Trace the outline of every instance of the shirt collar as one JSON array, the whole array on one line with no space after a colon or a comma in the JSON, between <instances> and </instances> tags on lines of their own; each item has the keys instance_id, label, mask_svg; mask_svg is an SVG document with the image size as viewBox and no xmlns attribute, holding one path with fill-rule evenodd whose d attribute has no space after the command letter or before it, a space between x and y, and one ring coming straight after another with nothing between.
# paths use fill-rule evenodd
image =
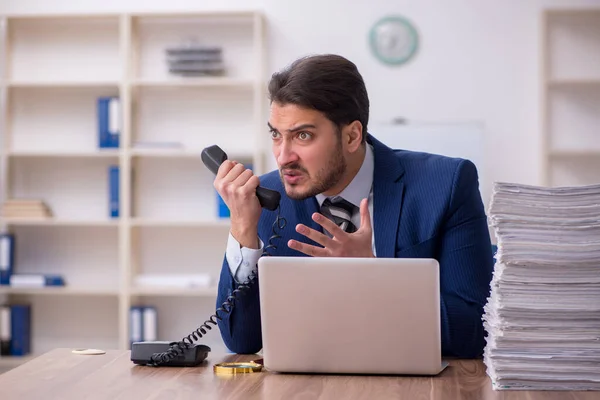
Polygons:
<instances>
[{"instance_id":1,"label":"shirt collar","mask_svg":"<svg viewBox=\"0 0 600 400\"><path fill-rule=\"evenodd\" d=\"M374 169L374 159L373 150L370 144L367 143L365 155L362 165L355 177L345 189L338 195L358 207L360 207L360 203L364 198L368 198L370 194L372 185ZM322 204L327 197L322 194L317 194L316 197L320 207ZM333 198L337 196L329 196Z\"/></svg>"}]
</instances>

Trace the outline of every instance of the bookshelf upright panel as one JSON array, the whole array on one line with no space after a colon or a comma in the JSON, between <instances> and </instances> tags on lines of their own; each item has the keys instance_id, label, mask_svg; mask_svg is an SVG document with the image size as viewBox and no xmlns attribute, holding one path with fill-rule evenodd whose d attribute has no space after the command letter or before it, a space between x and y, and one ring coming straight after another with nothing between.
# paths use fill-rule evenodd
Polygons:
<instances>
[{"instance_id":1,"label":"bookshelf upright panel","mask_svg":"<svg viewBox=\"0 0 600 400\"><path fill-rule=\"evenodd\" d=\"M600 161L600 8L595 9L547 10L542 13L541 50L541 58L542 158L543 184L549 186L567 186L600 183L600 176L597 172Z\"/></svg>"}]
</instances>

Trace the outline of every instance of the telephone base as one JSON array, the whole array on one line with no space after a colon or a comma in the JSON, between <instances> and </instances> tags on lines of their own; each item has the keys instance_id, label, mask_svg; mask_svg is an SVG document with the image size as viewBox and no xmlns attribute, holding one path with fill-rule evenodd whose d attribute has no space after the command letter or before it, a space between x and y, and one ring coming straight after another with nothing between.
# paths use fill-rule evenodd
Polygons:
<instances>
[{"instance_id":1,"label":"telephone base","mask_svg":"<svg viewBox=\"0 0 600 400\"><path fill-rule=\"evenodd\" d=\"M151 358L154 354L168 351L172 345L176 344L178 342L158 341L148 341L144 342L135 342L132 344L131 355L131 360L134 364L141 365L147 365L151 362ZM195 344L190 346L190 348L183 350L183 354L166 363L161 363L157 366L188 367L192 367L200 365L207 357L211 349L205 345L197 345Z\"/></svg>"}]
</instances>

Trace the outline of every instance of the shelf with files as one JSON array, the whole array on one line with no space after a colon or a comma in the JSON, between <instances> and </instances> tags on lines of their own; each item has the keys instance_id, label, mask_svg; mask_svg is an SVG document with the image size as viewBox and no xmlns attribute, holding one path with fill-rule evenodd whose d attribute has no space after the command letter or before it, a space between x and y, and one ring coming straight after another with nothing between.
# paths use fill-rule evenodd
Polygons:
<instances>
[{"instance_id":1,"label":"shelf with files","mask_svg":"<svg viewBox=\"0 0 600 400\"><path fill-rule=\"evenodd\" d=\"M115 148L100 149L98 145L98 132L97 103L99 97L120 96L120 87L116 85L107 87L83 86L49 86L8 88L6 106L6 150L8 154L21 155L65 155L70 156L77 155L95 157L100 157L104 155L115 155Z\"/></svg>"},{"instance_id":2,"label":"shelf with files","mask_svg":"<svg viewBox=\"0 0 600 400\"><path fill-rule=\"evenodd\" d=\"M182 296L176 295L146 294L132 297L132 306L143 307L153 307L156 311L156 340L173 341L179 341L191 334L207 321L216 312L216 288L214 296L189 296L185 294ZM206 333L194 343L210 346L212 352L229 352L224 344L218 327L211 323L207 323Z\"/></svg>"},{"instance_id":3,"label":"shelf with files","mask_svg":"<svg viewBox=\"0 0 600 400\"><path fill-rule=\"evenodd\" d=\"M589 171L597 170L600 151L600 78L600 58L596 56L600 51L600 9L552 9L543 11L541 27L541 77L542 183L548 186L578 185L600 183L600 176Z\"/></svg>"},{"instance_id":4,"label":"shelf with files","mask_svg":"<svg viewBox=\"0 0 600 400\"><path fill-rule=\"evenodd\" d=\"M85 347L127 348L129 333L128 319L130 305L140 298L156 299L165 314L177 313L179 301L190 305L205 302L207 312L214 311L215 281L222 264L230 220L218 213L223 209L213 185L214 175L201 163L201 149L217 143L231 158L251 166L258 175L264 172L262 151L268 139L264 113L266 109L264 20L259 11L212 11L183 13L123 13L68 15L1 15L7 34L2 37L3 65L0 85L7 100L2 109L2 171L3 193L8 199L25 198L42 199L52 211L52 218L37 219L17 217L0 219L0 226L17 235L18 272L42 272L62 274L68 282L64 288L2 288L0 294L11 299L25 297L37 303L44 299L56 303L78 295L84 302L73 302L73 315L84 315L86 305L110 304L110 318L86 321L91 331L80 335L98 341ZM222 51L223 74L184 76L169 71L165 49L193 43ZM109 96L120 98L122 130L120 148L98 149L97 98ZM180 275L210 276L209 284L196 288L136 285L137 278L155 274L173 278ZM119 166L119 218L109 217L108 168ZM50 343L49 336L36 335L36 353L47 346L75 347L76 341ZM55 322L72 324L70 314L55 315ZM51 321L43 318L36 322L38 330L44 330ZM100 334L91 333L96 326Z\"/></svg>"},{"instance_id":5,"label":"shelf with files","mask_svg":"<svg viewBox=\"0 0 600 400\"><path fill-rule=\"evenodd\" d=\"M78 296L75 302L73 296L18 294L12 294L9 302L15 304L28 304L31 308L31 354L41 354L56 348L95 348L108 350L118 348L119 342L119 300L118 296Z\"/></svg>"},{"instance_id":6,"label":"shelf with files","mask_svg":"<svg viewBox=\"0 0 600 400\"><path fill-rule=\"evenodd\" d=\"M114 295L119 293L120 282L119 253L119 230L117 226L91 226L77 225L65 226L43 225L9 225L8 230L14 235L15 245L14 264L12 270L14 276L29 274L50 276L55 275L61 276L65 282L65 287L41 287L39 291L26 289L31 293L52 293L68 295L74 294L79 295ZM9 288L9 294L25 290L24 288Z\"/></svg>"}]
</instances>

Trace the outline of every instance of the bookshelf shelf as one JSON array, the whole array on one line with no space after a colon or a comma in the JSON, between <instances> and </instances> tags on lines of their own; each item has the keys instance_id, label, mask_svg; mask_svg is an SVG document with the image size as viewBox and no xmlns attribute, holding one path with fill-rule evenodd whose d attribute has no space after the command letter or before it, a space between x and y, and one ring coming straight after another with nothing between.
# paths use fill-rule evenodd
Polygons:
<instances>
[{"instance_id":1,"label":"bookshelf shelf","mask_svg":"<svg viewBox=\"0 0 600 400\"><path fill-rule=\"evenodd\" d=\"M131 226L136 227L170 227L174 228L179 227L186 227L211 228L220 229L218 228L227 229L230 225L229 219L217 220L171 220L149 219L131 219Z\"/></svg>"},{"instance_id":2,"label":"bookshelf shelf","mask_svg":"<svg viewBox=\"0 0 600 400\"><path fill-rule=\"evenodd\" d=\"M216 297L217 291L217 287L201 288L184 288L162 287L131 287L131 294L137 296L158 296L181 297Z\"/></svg>"},{"instance_id":3,"label":"bookshelf shelf","mask_svg":"<svg viewBox=\"0 0 600 400\"><path fill-rule=\"evenodd\" d=\"M213 185L214 177L201 161L201 150L217 143L231 158L252 167L257 174L264 173L264 151L268 138L266 123L265 41L263 15L254 11L214 11L186 13L109 13L90 15L0 15L0 91L6 100L0 110L0 200L41 199L52 212L52 218L0 218L0 231L14 235L16 243L14 273L58 274L64 276L66 287L22 288L0 287L0 302L28 302L32 308L32 350L35 355L57 347L130 348L130 307L138 305L155 305L158 311L158 340L177 340L187 335L215 311L216 284L223 260L230 221L219 217L218 197ZM216 76L182 76L169 70L167 49L195 44L222 49L223 74ZM118 148L99 148L99 99L103 97L119 98L117 120L119 143ZM142 275L203 275L210 283L207 287L137 286ZM111 217L111 168L118 168L118 217ZM223 347L217 330L208 340L213 348Z\"/></svg>"},{"instance_id":4,"label":"bookshelf shelf","mask_svg":"<svg viewBox=\"0 0 600 400\"><path fill-rule=\"evenodd\" d=\"M554 150L549 153L551 157L562 158L577 158L581 157L586 158L596 158L600 159L600 150L578 149L563 149L559 150Z\"/></svg>"},{"instance_id":5,"label":"bookshelf shelf","mask_svg":"<svg viewBox=\"0 0 600 400\"><path fill-rule=\"evenodd\" d=\"M207 87L230 88L235 88L251 90L253 88L254 82L249 79L239 79L215 77L197 77L195 78L182 78L178 79L174 78L166 79L158 79L154 80L150 79L141 79L133 81L132 85L138 87L153 87L182 88Z\"/></svg>"},{"instance_id":6,"label":"bookshelf shelf","mask_svg":"<svg viewBox=\"0 0 600 400\"><path fill-rule=\"evenodd\" d=\"M153 149L149 148L145 149L135 149L135 148L130 151L131 157L166 158L175 158L180 159L184 158L201 159L202 149L197 149L191 150L174 148L172 149ZM241 160L250 160L254 157L251 153L237 152L228 152L228 159Z\"/></svg>"},{"instance_id":7,"label":"bookshelf shelf","mask_svg":"<svg viewBox=\"0 0 600 400\"><path fill-rule=\"evenodd\" d=\"M550 80L547 84L549 88L557 88L555 89L564 88L588 88L593 87L600 88L600 79L555 79L554 80Z\"/></svg>"},{"instance_id":8,"label":"bookshelf shelf","mask_svg":"<svg viewBox=\"0 0 600 400\"><path fill-rule=\"evenodd\" d=\"M88 286L71 287L73 286L58 287L30 288L8 287L0 287L0 294L26 295L47 296L118 296L119 292L118 288L112 288L94 287Z\"/></svg>"},{"instance_id":9,"label":"bookshelf shelf","mask_svg":"<svg viewBox=\"0 0 600 400\"><path fill-rule=\"evenodd\" d=\"M45 151L41 150L37 151L13 150L8 153L8 156L14 158L90 158L115 158L119 157L120 153L118 150L101 150L79 151Z\"/></svg>"},{"instance_id":10,"label":"bookshelf shelf","mask_svg":"<svg viewBox=\"0 0 600 400\"><path fill-rule=\"evenodd\" d=\"M549 186L571 186L600 183L600 177L597 173L600 168L600 92L600 15L600 9L547 10L542 13L541 51L541 92L542 160L543 184Z\"/></svg>"},{"instance_id":11,"label":"bookshelf shelf","mask_svg":"<svg viewBox=\"0 0 600 400\"><path fill-rule=\"evenodd\" d=\"M120 224L118 220L79 220L59 219L49 218L45 219L25 218L4 218L3 223L9 226L45 226L68 227L116 227Z\"/></svg>"},{"instance_id":12,"label":"bookshelf shelf","mask_svg":"<svg viewBox=\"0 0 600 400\"><path fill-rule=\"evenodd\" d=\"M53 80L53 81L34 80L32 81L10 81L3 84L10 89L33 89L37 88L42 89L77 88L97 89L118 88L120 82L116 81L101 81L85 80L77 81L71 80L57 81Z\"/></svg>"}]
</instances>

